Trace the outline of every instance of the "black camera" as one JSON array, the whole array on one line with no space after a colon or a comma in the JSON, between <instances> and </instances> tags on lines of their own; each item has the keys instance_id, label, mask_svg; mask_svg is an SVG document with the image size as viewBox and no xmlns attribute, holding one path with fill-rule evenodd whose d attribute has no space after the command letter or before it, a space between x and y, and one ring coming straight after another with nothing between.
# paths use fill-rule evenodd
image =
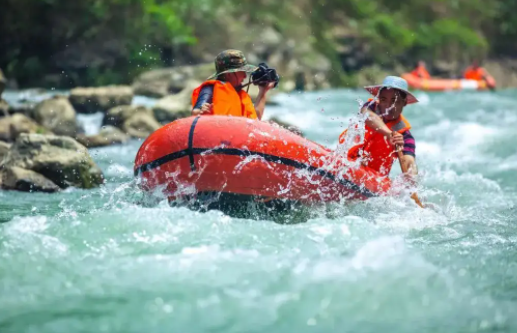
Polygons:
<instances>
[{"instance_id":1,"label":"black camera","mask_svg":"<svg viewBox=\"0 0 517 333\"><path fill-rule=\"evenodd\" d=\"M264 86L272 82L275 83L274 87L277 87L280 80L280 76L279 76L274 68L270 68L264 63L260 63L258 67L251 75L251 80L254 85Z\"/></svg>"}]
</instances>

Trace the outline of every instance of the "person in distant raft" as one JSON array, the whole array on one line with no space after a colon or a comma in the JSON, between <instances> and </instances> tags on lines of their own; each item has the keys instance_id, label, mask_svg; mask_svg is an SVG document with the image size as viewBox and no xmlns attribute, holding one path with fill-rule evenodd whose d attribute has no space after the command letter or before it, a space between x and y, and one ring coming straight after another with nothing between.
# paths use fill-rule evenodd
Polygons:
<instances>
[{"instance_id":1,"label":"person in distant raft","mask_svg":"<svg viewBox=\"0 0 517 333\"><path fill-rule=\"evenodd\" d=\"M463 75L464 78L466 79L479 81L483 81L487 84L488 88L493 89L495 88L495 81L491 75L484 68L480 66L478 61L474 59L471 66L467 67Z\"/></svg>"},{"instance_id":2,"label":"person in distant raft","mask_svg":"<svg viewBox=\"0 0 517 333\"><path fill-rule=\"evenodd\" d=\"M413 71L410 73L414 76L418 77L422 79L430 79L431 77L429 73L426 68L426 65L424 61L419 61L417 64L417 65Z\"/></svg>"},{"instance_id":3,"label":"person in distant raft","mask_svg":"<svg viewBox=\"0 0 517 333\"><path fill-rule=\"evenodd\" d=\"M191 100L192 104L192 115L220 115L244 117L252 119L262 119L266 101L266 95L269 90L277 85L275 82L268 82L264 84L258 84L259 88L259 93L254 105L250 97L242 88L242 83L246 78L248 73L252 73L258 70L260 67L248 64L244 55L241 51L230 49L222 52L216 57L215 62L216 72L206 81L193 91Z\"/></svg>"},{"instance_id":4,"label":"person in distant raft","mask_svg":"<svg viewBox=\"0 0 517 333\"><path fill-rule=\"evenodd\" d=\"M365 122L365 130L364 143L353 146L348 152L348 159L355 160L362 156L362 163L367 167L376 171L382 176L389 176L393 163L398 156L397 151L402 150L401 164L402 170L406 170L408 175L417 176L415 149L415 140L410 131L411 125L402 115L403 109L406 105L418 102L417 98L408 91L408 85L405 79L394 76L387 76L380 85L368 86L364 88L376 98L370 99L362 106L361 113L367 112L368 116ZM339 137L340 144L345 143L346 135L346 129Z\"/></svg>"}]
</instances>

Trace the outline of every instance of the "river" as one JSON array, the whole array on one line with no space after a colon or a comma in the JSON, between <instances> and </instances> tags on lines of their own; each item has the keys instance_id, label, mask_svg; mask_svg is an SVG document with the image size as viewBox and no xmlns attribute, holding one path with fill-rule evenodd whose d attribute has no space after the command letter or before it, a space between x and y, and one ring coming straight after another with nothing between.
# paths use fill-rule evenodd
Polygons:
<instances>
[{"instance_id":1,"label":"river","mask_svg":"<svg viewBox=\"0 0 517 333\"><path fill-rule=\"evenodd\" d=\"M424 332L517 332L517 176L517 95L511 90L496 92L416 93L421 103L406 107L404 113L412 125L421 180L419 195L436 209L420 209L408 198L376 198L363 202L333 207L303 223L291 225L229 217L217 211L202 213L182 208L171 208L165 202L153 207L139 206L132 173L134 157L142 141L134 140L125 145L90 150L92 156L105 173L106 185L94 190L69 189L57 194L0 192L0 333L43 332L226 332ZM320 92L284 94L274 96L279 105L266 107L266 118L274 115L301 128L308 138L333 148L337 146L337 138L357 111L358 99L367 100L368 94L361 90L330 90ZM90 134L98 130L101 115L79 117ZM151 105L155 100L138 97L133 103ZM3 96L14 103L19 93L10 91ZM393 176L400 172L395 164Z\"/></svg>"}]
</instances>

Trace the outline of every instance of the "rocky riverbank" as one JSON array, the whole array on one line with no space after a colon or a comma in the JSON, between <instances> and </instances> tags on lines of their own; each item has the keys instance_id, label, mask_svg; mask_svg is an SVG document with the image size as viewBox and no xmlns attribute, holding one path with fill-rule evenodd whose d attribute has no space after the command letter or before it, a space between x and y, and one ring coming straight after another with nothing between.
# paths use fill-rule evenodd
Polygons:
<instances>
[{"instance_id":1,"label":"rocky riverbank","mask_svg":"<svg viewBox=\"0 0 517 333\"><path fill-rule=\"evenodd\" d=\"M34 192L56 192L71 186L81 188L90 188L102 185L103 175L88 153L88 148L101 147L126 143L131 139L144 139L164 124L190 115L190 97L193 89L205 79L211 72L207 65L184 67L179 71L173 68L152 71L139 76L131 86L78 87L67 92L49 94L44 90L33 90L31 98L19 96L16 102L11 105L1 98L2 111L0 115L0 187L4 189ZM102 119L100 132L94 134L86 132L79 120L81 115L89 117L100 115ZM136 95L154 97L153 106L136 105L134 101ZM270 120L297 133L302 134L298 129L274 119ZM252 95L257 94L257 88L253 87L249 90Z\"/></svg>"}]
</instances>

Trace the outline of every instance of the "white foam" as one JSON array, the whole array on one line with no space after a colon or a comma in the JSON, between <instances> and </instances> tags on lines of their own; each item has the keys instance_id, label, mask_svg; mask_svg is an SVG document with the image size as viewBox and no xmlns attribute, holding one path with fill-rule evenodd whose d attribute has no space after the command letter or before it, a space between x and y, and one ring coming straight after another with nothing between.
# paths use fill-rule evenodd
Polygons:
<instances>
[{"instance_id":1,"label":"white foam","mask_svg":"<svg viewBox=\"0 0 517 333\"><path fill-rule=\"evenodd\" d=\"M94 135L99 133L102 123L104 117L104 113L102 112L95 112L97 113L89 114L77 114L77 119L78 123L82 126L84 130L86 135Z\"/></svg>"}]
</instances>

